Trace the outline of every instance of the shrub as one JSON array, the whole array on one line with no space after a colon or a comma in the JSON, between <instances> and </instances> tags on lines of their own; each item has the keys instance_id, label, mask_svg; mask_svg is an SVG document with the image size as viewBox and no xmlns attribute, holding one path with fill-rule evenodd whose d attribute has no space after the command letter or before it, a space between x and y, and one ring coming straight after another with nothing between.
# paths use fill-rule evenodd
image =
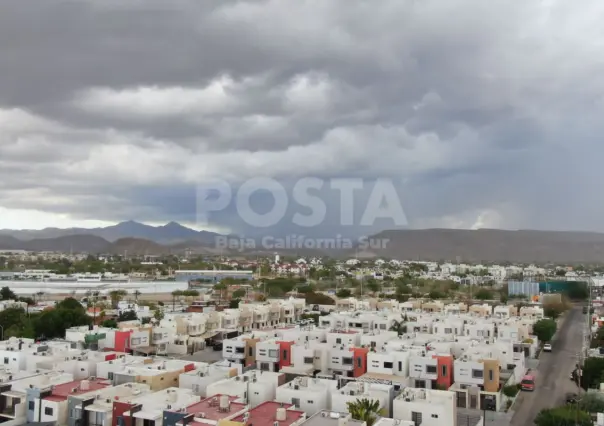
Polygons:
<instances>
[{"instance_id":1,"label":"shrub","mask_svg":"<svg viewBox=\"0 0 604 426\"><path fill-rule=\"evenodd\" d=\"M503 391L504 395L510 398L514 398L516 396L519 391L519 387L516 385L508 385L503 388Z\"/></svg>"}]
</instances>

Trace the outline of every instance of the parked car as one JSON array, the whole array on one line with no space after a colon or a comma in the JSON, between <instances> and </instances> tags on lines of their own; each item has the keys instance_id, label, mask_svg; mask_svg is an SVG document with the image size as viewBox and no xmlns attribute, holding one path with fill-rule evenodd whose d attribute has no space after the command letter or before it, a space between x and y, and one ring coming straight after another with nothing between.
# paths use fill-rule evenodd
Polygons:
<instances>
[{"instance_id":1,"label":"parked car","mask_svg":"<svg viewBox=\"0 0 604 426\"><path fill-rule=\"evenodd\" d=\"M543 346L543 351L547 352L551 352L552 350L552 345L548 343Z\"/></svg>"},{"instance_id":2,"label":"parked car","mask_svg":"<svg viewBox=\"0 0 604 426\"><path fill-rule=\"evenodd\" d=\"M215 342L212 346L213 350L216 351L222 351L223 347L223 342Z\"/></svg>"},{"instance_id":3,"label":"parked car","mask_svg":"<svg viewBox=\"0 0 604 426\"><path fill-rule=\"evenodd\" d=\"M578 401L578 395L575 393L567 393L566 396L566 404L576 404Z\"/></svg>"}]
</instances>

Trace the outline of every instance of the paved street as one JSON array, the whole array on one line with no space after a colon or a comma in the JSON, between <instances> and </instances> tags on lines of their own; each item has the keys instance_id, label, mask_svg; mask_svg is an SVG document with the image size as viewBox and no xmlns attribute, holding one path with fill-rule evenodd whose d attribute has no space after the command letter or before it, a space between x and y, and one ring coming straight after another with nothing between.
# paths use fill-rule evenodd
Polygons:
<instances>
[{"instance_id":1,"label":"paved street","mask_svg":"<svg viewBox=\"0 0 604 426\"><path fill-rule=\"evenodd\" d=\"M583 331L585 324L585 316L581 313L582 307L575 307L567 313L552 344L554 350L550 353L542 353L536 375L536 390L532 392L521 392L514 406L515 413L510 426L523 426L532 425L535 417L540 410L564 404L566 392L577 392L577 387L569 377L577 361L577 355L581 351Z\"/></svg>"}]
</instances>

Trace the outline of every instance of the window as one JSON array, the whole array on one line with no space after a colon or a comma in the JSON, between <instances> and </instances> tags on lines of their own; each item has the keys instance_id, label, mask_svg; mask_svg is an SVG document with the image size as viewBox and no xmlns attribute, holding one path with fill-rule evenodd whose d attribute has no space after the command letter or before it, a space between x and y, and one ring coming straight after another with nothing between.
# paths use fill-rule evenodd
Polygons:
<instances>
[{"instance_id":1,"label":"window","mask_svg":"<svg viewBox=\"0 0 604 426\"><path fill-rule=\"evenodd\" d=\"M402 371L402 363L400 360L398 363L398 371Z\"/></svg>"},{"instance_id":2,"label":"window","mask_svg":"<svg viewBox=\"0 0 604 426\"><path fill-rule=\"evenodd\" d=\"M445 328L444 331L445 334L452 334L452 328Z\"/></svg>"},{"instance_id":3,"label":"window","mask_svg":"<svg viewBox=\"0 0 604 426\"><path fill-rule=\"evenodd\" d=\"M472 378L483 378L483 372L482 370L478 370L472 369Z\"/></svg>"},{"instance_id":4,"label":"window","mask_svg":"<svg viewBox=\"0 0 604 426\"><path fill-rule=\"evenodd\" d=\"M108 374L108 378L109 380L113 380L114 376L114 373L113 372L109 372Z\"/></svg>"},{"instance_id":5,"label":"window","mask_svg":"<svg viewBox=\"0 0 604 426\"><path fill-rule=\"evenodd\" d=\"M139 338L131 338L131 346L135 345L139 345L141 343L141 339Z\"/></svg>"},{"instance_id":6,"label":"window","mask_svg":"<svg viewBox=\"0 0 604 426\"><path fill-rule=\"evenodd\" d=\"M44 412L45 415L52 416L53 414L53 408L49 407L45 407Z\"/></svg>"},{"instance_id":7,"label":"window","mask_svg":"<svg viewBox=\"0 0 604 426\"><path fill-rule=\"evenodd\" d=\"M313 364L313 357L304 357L304 364Z\"/></svg>"},{"instance_id":8,"label":"window","mask_svg":"<svg viewBox=\"0 0 604 426\"><path fill-rule=\"evenodd\" d=\"M313 403L314 405L314 401L310 400L308 400L307 403L312 405Z\"/></svg>"},{"instance_id":9,"label":"window","mask_svg":"<svg viewBox=\"0 0 604 426\"><path fill-rule=\"evenodd\" d=\"M293 404L296 408L300 408L300 399L298 398L292 398L291 400L292 406Z\"/></svg>"},{"instance_id":10,"label":"window","mask_svg":"<svg viewBox=\"0 0 604 426\"><path fill-rule=\"evenodd\" d=\"M430 365L426 365L426 373L431 374L437 373L437 366Z\"/></svg>"},{"instance_id":11,"label":"window","mask_svg":"<svg viewBox=\"0 0 604 426\"><path fill-rule=\"evenodd\" d=\"M283 360L287 360L288 359L287 356L288 353L287 350L284 350L283 353Z\"/></svg>"},{"instance_id":12,"label":"window","mask_svg":"<svg viewBox=\"0 0 604 426\"><path fill-rule=\"evenodd\" d=\"M357 364L358 368L362 368L362 359L363 358L359 357L357 359Z\"/></svg>"},{"instance_id":13,"label":"window","mask_svg":"<svg viewBox=\"0 0 604 426\"><path fill-rule=\"evenodd\" d=\"M436 414L432 414L431 417L434 418L438 418L438 415Z\"/></svg>"},{"instance_id":14,"label":"window","mask_svg":"<svg viewBox=\"0 0 604 426\"><path fill-rule=\"evenodd\" d=\"M391 362L384 362L383 367L384 365L384 368L388 369L392 369L393 367L393 363Z\"/></svg>"},{"instance_id":15,"label":"window","mask_svg":"<svg viewBox=\"0 0 604 426\"><path fill-rule=\"evenodd\" d=\"M341 338L337 338L336 340L336 344L340 344L342 343L342 339Z\"/></svg>"},{"instance_id":16,"label":"window","mask_svg":"<svg viewBox=\"0 0 604 426\"><path fill-rule=\"evenodd\" d=\"M276 350L270 350L268 351L269 355L268 356L272 358L277 358L278 356L278 351Z\"/></svg>"},{"instance_id":17,"label":"window","mask_svg":"<svg viewBox=\"0 0 604 426\"><path fill-rule=\"evenodd\" d=\"M6 357L4 359L4 364L8 364L9 363L9 359L10 358Z\"/></svg>"},{"instance_id":18,"label":"window","mask_svg":"<svg viewBox=\"0 0 604 426\"><path fill-rule=\"evenodd\" d=\"M342 364L345 365L352 365L353 363L353 362L352 358L342 358Z\"/></svg>"},{"instance_id":19,"label":"window","mask_svg":"<svg viewBox=\"0 0 604 426\"><path fill-rule=\"evenodd\" d=\"M382 330L386 330L386 324L380 324L380 329Z\"/></svg>"},{"instance_id":20,"label":"window","mask_svg":"<svg viewBox=\"0 0 604 426\"><path fill-rule=\"evenodd\" d=\"M493 381L494 379L494 373L492 369L490 369L489 372L489 381Z\"/></svg>"},{"instance_id":21,"label":"window","mask_svg":"<svg viewBox=\"0 0 604 426\"><path fill-rule=\"evenodd\" d=\"M442 377L446 377L447 375L447 366L445 365L443 365L441 369L441 375Z\"/></svg>"},{"instance_id":22,"label":"window","mask_svg":"<svg viewBox=\"0 0 604 426\"><path fill-rule=\"evenodd\" d=\"M248 349L248 354L249 356L253 356L253 349L254 348L250 347Z\"/></svg>"},{"instance_id":23,"label":"window","mask_svg":"<svg viewBox=\"0 0 604 426\"><path fill-rule=\"evenodd\" d=\"M28 403L28 407L29 411L34 411L35 407L35 401L29 401Z\"/></svg>"}]
</instances>

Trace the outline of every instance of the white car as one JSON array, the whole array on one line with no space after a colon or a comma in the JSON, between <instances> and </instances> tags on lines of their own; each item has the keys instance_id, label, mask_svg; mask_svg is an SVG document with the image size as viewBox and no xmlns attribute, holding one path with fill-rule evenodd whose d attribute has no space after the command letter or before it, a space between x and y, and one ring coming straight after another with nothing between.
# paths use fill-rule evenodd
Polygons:
<instances>
[{"instance_id":1,"label":"white car","mask_svg":"<svg viewBox=\"0 0 604 426\"><path fill-rule=\"evenodd\" d=\"M547 352L551 352L552 350L552 345L548 343L543 346L543 351Z\"/></svg>"}]
</instances>

